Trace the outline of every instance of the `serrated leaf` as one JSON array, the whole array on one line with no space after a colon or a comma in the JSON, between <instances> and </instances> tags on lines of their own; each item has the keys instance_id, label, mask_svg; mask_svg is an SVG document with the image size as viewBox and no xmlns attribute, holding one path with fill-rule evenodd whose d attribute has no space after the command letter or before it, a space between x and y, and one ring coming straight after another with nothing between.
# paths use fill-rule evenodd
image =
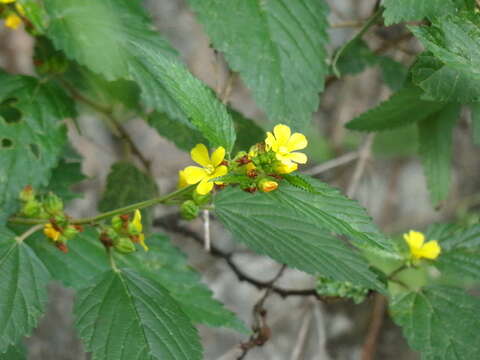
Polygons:
<instances>
[{"instance_id":1,"label":"serrated leaf","mask_svg":"<svg viewBox=\"0 0 480 360\"><path fill-rule=\"evenodd\" d=\"M454 274L462 279L468 277L476 280L480 279L480 225L475 225L468 228L464 228L456 226L442 224L430 227L426 234L430 239L437 240L442 248L442 252L440 256L433 264L443 272L450 274Z\"/></svg>"},{"instance_id":2,"label":"serrated leaf","mask_svg":"<svg viewBox=\"0 0 480 360\"><path fill-rule=\"evenodd\" d=\"M317 193L313 194L283 183L278 190L268 193L248 194L237 188L229 188L222 191L214 198L215 212L219 219L233 234L236 240L243 242L258 253L267 255L280 262L312 274L318 274L331 277L336 280L363 284L371 288L380 286L374 274L368 270L368 265L361 255L348 247L339 239L331 235L331 231L341 234L349 235L358 244L383 253L388 253L392 245L386 241L371 222L371 220L357 203L344 197L337 191L318 181L310 179Z\"/></svg>"},{"instance_id":3,"label":"serrated leaf","mask_svg":"<svg viewBox=\"0 0 480 360\"><path fill-rule=\"evenodd\" d=\"M223 307L221 303L213 298L213 294L201 281L199 274L188 265L185 255L178 249L172 245L170 241L166 236L159 234L154 234L147 239L150 251L146 252L137 252L129 256L119 256L118 261L125 266L131 267L135 266L136 269L145 271L150 277L168 290L170 294L179 304L188 317L195 323L199 323L215 327L226 327L234 329L244 333L249 333L244 324L231 312Z\"/></svg>"},{"instance_id":4,"label":"serrated leaf","mask_svg":"<svg viewBox=\"0 0 480 360\"><path fill-rule=\"evenodd\" d=\"M93 352L93 360L140 360L147 359L170 360L190 360L201 359L202 351L197 331L175 301L169 296L167 291L156 283L128 269L123 269L118 272L111 270L104 273L95 279L94 283L78 292L74 308L76 328L88 351Z\"/></svg>"},{"instance_id":5,"label":"serrated leaf","mask_svg":"<svg viewBox=\"0 0 480 360\"><path fill-rule=\"evenodd\" d=\"M423 91L416 87L405 87L396 92L386 101L374 108L365 112L346 124L347 129L365 131L380 131L392 129L408 125L426 118L432 114L437 112L445 106L445 103L423 100L421 98Z\"/></svg>"},{"instance_id":6,"label":"serrated leaf","mask_svg":"<svg viewBox=\"0 0 480 360\"><path fill-rule=\"evenodd\" d=\"M61 89L50 83L41 82L34 78L26 76L16 76L0 73L0 102L9 107L11 112L9 116L3 112L0 120L0 225L17 208L16 200L21 189L28 184L34 187L46 185L50 177L51 169L56 166L57 162L67 138L63 118L74 116L74 108L72 102Z\"/></svg>"},{"instance_id":7,"label":"serrated leaf","mask_svg":"<svg viewBox=\"0 0 480 360\"><path fill-rule=\"evenodd\" d=\"M391 90L396 91L400 90L404 86L407 76L408 71L406 67L401 63L392 59L392 58L385 56L379 56L377 60L383 79L385 83Z\"/></svg>"},{"instance_id":8,"label":"serrated leaf","mask_svg":"<svg viewBox=\"0 0 480 360\"><path fill-rule=\"evenodd\" d=\"M63 50L67 56L86 66L95 72L103 75L108 80L126 79L135 81L141 87L141 98L146 106L168 114L173 119L189 120L209 140L212 147L223 146L230 152L235 140L235 135L231 119L226 110L213 93L187 70L176 57L176 52L150 27L150 20L138 1L122 0L107 0L100 2L93 0L78 1L74 0L45 0L46 7L51 19L47 33L57 48Z\"/></svg>"},{"instance_id":9,"label":"serrated leaf","mask_svg":"<svg viewBox=\"0 0 480 360\"><path fill-rule=\"evenodd\" d=\"M14 345L13 345L8 348L8 349L4 354L0 353L0 360L25 360L27 359L25 347L22 343Z\"/></svg>"},{"instance_id":10,"label":"serrated leaf","mask_svg":"<svg viewBox=\"0 0 480 360\"><path fill-rule=\"evenodd\" d=\"M385 8L383 15L387 26L404 21L410 21L421 20L425 18L431 19L435 17L455 12L457 7L453 0L384 0L383 5Z\"/></svg>"},{"instance_id":11,"label":"serrated leaf","mask_svg":"<svg viewBox=\"0 0 480 360\"><path fill-rule=\"evenodd\" d=\"M435 286L429 286L417 292L410 292L393 298L390 304L390 311L395 322L403 328L403 332L412 348L421 352L423 360L468 360L480 358L480 333L478 329L480 325L478 314L480 310L480 300L467 294L462 290L455 288Z\"/></svg>"},{"instance_id":12,"label":"serrated leaf","mask_svg":"<svg viewBox=\"0 0 480 360\"><path fill-rule=\"evenodd\" d=\"M315 192L315 188L302 176L297 174L285 174L281 176L291 185L298 188L308 192L314 193Z\"/></svg>"},{"instance_id":13,"label":"serrated leaf","mask_svg":"<svg viewBox=\"0 0 480 360\"><path fill-rule=\"evenodd\" d=\"M252 92L256 101L272 121L286 123L298 129L306 125L319 104L318 93L323 90L324 78L328 71L325 60L327 55L325 48L328 38L326 31L328 26L327 17L327 7L325 1L311 0L288 1L284 0L260 2L256 0L237 1L233 0L224 1L212 0L189 0L190 5L196 13L215 47L223 53L232 70L238 72Z\"/></svg>"},{"instance_id":14,"label":"serrated leaf","mask_svg":"<svg viewBox=\"0 0 480 360\"><path fill-rule=\"evenodd\" d=\"M49 184L46 188L47 191L51 191L60 197L66 203L76 198L82 197L84 195L72 191L70 187L88 178L82 173L81 166L81 162L68 162L62 159L54 169L52 169L52 173Z\"/></svg>"},{"instance_id":15,"label":"serrated leaf","mask_svg":"<svg viewBox=\"0 0 480 360\"><path fill-rule=\"evenodd\" d=\"M439 112L432 115L418 123L419 135L419 152L431 197L433 203L436 204L445 199L448 194L451 180L452 139L452 130L459 116L460 110L460 105L456 104L452 104L447 106Z\"/></svg>"},{"instance_id":16,"label":"serrated leaf","mask_svg":"<svg viewBox=\"0 0 480 360\"><path fill-rule=\"evenodd\" d=\"M99 210L105 212L126 206L138 202L150 199L158 195L158 189L154 179L141 171L133 164L126 162L118 162L112 165L110 172L108 176L105 190L99 203ZM143 217L142 223L149 227L152 221L151 214L153 209L141 209Z\"/></svg>"},{"instance_id":17,"label":"serrated leaf","mask_svg":"<svg viewBox=\"0 0 480 360\"><path fill-rule=\"evenodd\" d=\"M335 65L342 76L347 74L354 75L363 72L367 68L375 65L377 61L377 57L376 56L362 39L357 39L350 43L350 44L343 52Z\"/></svg>"},{"instance_id":18,"label":"serrated leaf","mask_svg":"<svg viewBox=\"0 0 480 360\"><path fill-rule=\"evenodd\" d=\"M4 228L0 228L0 353L6 351L9 346L16 344L36 326L40 317L44 311L47 299L47 291L46 286L50 278L48 271L31 249L24 243L17 243L15 234Z\"/></svg>"},{"instance_id":19,"label":"serrated leaf","mask_svg":"<svg viewBox=\"0 0 480 360\"><path fill-rule=\"evenodd\" d=\"M471 114L472 125L473 139L475 144L480 146L480 104L470 104Z\"/></svg>"}]
</instances>

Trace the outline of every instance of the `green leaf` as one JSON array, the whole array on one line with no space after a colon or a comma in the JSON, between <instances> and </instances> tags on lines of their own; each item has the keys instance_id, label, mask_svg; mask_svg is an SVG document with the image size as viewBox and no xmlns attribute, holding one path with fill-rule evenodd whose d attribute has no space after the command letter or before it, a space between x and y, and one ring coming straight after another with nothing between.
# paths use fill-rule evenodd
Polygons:
<instances>
[{"instance_id":1,"label":"green leaf","mask_svg":"<svg viewBox=\"0 0 480 360\"><path fill-rule=\"evenodd\" d=\"M480 279L480 225L475 225L469 228L463 228L454 226L450 226L442 224L433 226L426 233L428 239L437 240L442 248L442 252L438 259L433 264L443 272L450 274L454 274L461 279L468 277L476 280Z\"/></svg>"},{"instance_id":2,"label":"green leaf","mask_svg":"<svg viewBox=\"0 0 480 360\"><path fill-rule=\"evenodd\" d=\"M341 55L336 64L337 68L342 76L347 74L351 75L355 75L362 72L367 68L375 65L377 61L377 57L376 56L362 39L356 39L349 45Z\"/></svg>"},{"instance_id":3,"label":"green leaf","mask_svg":"<svg viewBox=\"0 0 480 360\"><path fill-rule=\"evenodd\" d=\"M51 173L51 169L56 166L57 162L67 138L63 118L74 116L74 107L71 101L62 90L50 83L40 82L32 77L22 76L16 76L0 73L0 102L3 102L0 120L0 225L16 208L18 195L23 186L30 185L36 187L47 184Z\"/></svg>"},{"instance_id":4,"label":"green leaf","mask_svg":"<svg viewBox=\"0 0 480 360\"><path fill-rule=\"evenodd\" d=\"M82 194L71 191L71 187L87 178L82 172L81 167L81 162L76 161L72 162L68 162L62 159L52 171L51 179L46 189L47 191L51 191L62 198L63 201L67 203L72 200L84 196Z\"/></svg>"},{"instance_id":5,"label":"green leaf","mask_svg":"<svg viewBox=\"0 0 480 360\"><path fill-rule=\"evenodd\" d=\"M364 113L347 123L346 127L351 130L370 131L380 131L392 129L408 125L426 118L432 114L437 112L442 109L445 105L444 103L422 100L422 90L416 87L405 87L395 93L386 101L374 108Z\"/></svg>"},{"instance_id":6,"label":"green leaf","mask_svg":"<svg viewBox=\"0 0 480 360\"><path fill-rule=\"evenodd\" d=\"M448 194L451 180L452 139L452 131L460 113L460 105L456 104L452 104L447 106L439 112L432 115L418 123L419 135L419 153L422 160L423 167L431 197L433 203L436 204L445 199Z\"/></svg>"},{"instance_id":7,"label":"green leaf","mask_svg":"<svg viewBox=\"0 0 480 360\"><path fill-rule=\"evenodd\" d=\"M154 179L141 171L133 164L126 162L118 162L112 165L110 172L107 178L107 182L105 191L99 203L99 211L105 212L126 206L138 202L150 199L158 195L158 189ZM147 227L151 225L152 219L151 217L152 209L141 209L143 217L142 221Z\"/></svg>"},{"instance_id":8,"label":"green leaf","mask_svg":"<svg viewBox=\"0 0 480 360\"><path fill-rule=\"evenodd\" d=\"M315 189L306 178L298 174L285 174L281 176L287 181L287 182L293 186L308 192L314 193Z\"/></svg>"},{"instance_id":9,"label":"green leaf","mask_svg":"<svg viewBox=\"0 0 480 360\"><path fill-rule=\"evenodd\" d=\"M478 329L480 325L480 319L478 315L480 311L480 302L478 298L470 296L460 289L440 286L431 286L416 292L409 292L393 298L390 304L390 311L394 321L401 326L410 346L414 349L421 352L423 360L468 360L480 358L480 333Z\"/></svg>"},{"instance_id":10,"label":"green leaf","mask_svg":"<svg viewBox=\"0 0 480 360\"><path fill-rule=\"evenodd\" d=\"M46 286L50 278L49 272L27 244L16 242L15 234L4 228L0 228L0 353L6 351L9 346L16 344L36 326L40 317L44 311L47 299L47 291Z\"/></svg>"},{"instance_id":11,"label":"green leaf","mask_svg":"<svg viewBox=\"0 0 480 360\"><path fill-rule=\"evenodd\" d=\"M419 57L412 70L413 81L426 92L422 98L439 101L447 101L465 103L472 102L480 100L480 75L476 75L468 72L445 65L436 58L428 54L424 54Z\"/></svg>"},{"instance_id":12,"label":"green leaf","mask_svg":"<svg viewBox=\"0 0 480 360\"><path fill-rule=\"evenodd\" d=\"M7 351L3 354L0 353L0 360L27 360L25 347L24 345L20 343L20 344L13 345L9 347Z\"/></svg>"},{"instance_id":13,"label":"green leaf","mask_svg":"<svg viewBox=\"0 0 480 360\"><path fill-rule=\"evenodd\" d=\"M209 140L212 147L223 146L230 152L235 140L233 125L224 105L220 103L213 93L178 62L175 51L150 27L150 20L138 1L124 0L107 0L100 2L93 0L78 1L74 0L45 0L46 7L51 19L48 34L57 48L63 50L67 56L86 66L95 72L103 75L108 80L126 79L135 81L141 87L141 98L146 106L168 114L173 119L188 119Z\"/></svg>"},{"instance_id":14,"label":"green leaf","mask_svg":"<svg viewBox=\"0 0 480 360\"><path fill-rule=\"evenodd\" d=\"M167 291L154 282L127 268L117 272L110 270L97 277L94 283L78 292L74 308L76 328L88 351L93 353L93 358L97 360L141 360L145 359L172 360L190 360L201 359L202 351L197 332L186 315L181 310L177 303L169 296Z\"/></svg>"},{"instance_id":15,"label":"green leaf","mask_svg":"<svg viewBox=\"0 0 480 360\"><path fill-rule=\"evenodd\" d=\"M385 56L381 56L377 58L377 62L379 66L384 81L387 86L394 91L398 91L404 86L407 76L408 71L406 67L401 63L392 59L392 58Z\"/></svg>"},{"instance_id":16,"label":"green leaf","mask_svg":"<svg viewBox=\"0 0 480 360\"><path fill-rule=\"evenodd\" d=\"M229 188L220 192L214 199L215 212L219 219L233 234L236 240L243 242L256 252L267 255L280 262L312 274L319 274L341 281L349 281L373 288L380 286L374 274L369 270L366 262L359 253L348 247L339 239L331 235L331 231L349 236L359 245L392 257L391 245L377 230L363 209L355 202L342 196L339 192L316 180L310 178L316 192L313 194L283 183L279 189L270 193L260 193L252 194L246 193L237 188Z\"/></svg>"},{"instance_id":17,"label":"green leaf","mask_svg":"<svg viewBox=\"0 0 480 360\"><path fill-rule=\"evenodd\" d=\"M455 12L457 7L453 0L384 0L383 5L385 9L383 14L385 19L385 25L389 26L393 24L405 21L410 21L421 20L425 18L431 19L443 15Z\"/></svg>"},{"instance_id":18,"label":"green leaf","mask_svg":"<svg viewBox=\"0 0 480 360\"><path fill-rule=\"evenodd\" d=\"M471 114L472 125L473 135L473 139L475 144L480 146L480 104L470 104Z\"/></svg>"},{"instance_id":19,"label":"green leaf","mask_svg":"<svg viewBox=\"0 0 480 360\"><path fill-rule=\"evenodd\" d=\"M324 80L328 70L325 60L327 55L325 48L328 38L326 31L328 26L327 17L327 7L325 2L317 0L278 1L236 0L221 1L217 0L189 0L190 5L196 13L215 47L223 53L232 70L238 72L247 85L252 90L255 100L266 113L270 120L280 123L286 123L298 129L306 125L319 104L318 93L323 90Z\"/></svg>"},{"instance_id":20,"label":"green leaf","mask_svg":"<svg viewBox=\"0 0 480 360\"><path fill-rule=\"evenodd\" d=\"M236 141L234 149L234 153L241 151L248 151L251 146L263 141L266 136L266 132L253 120L230 108L229 110L234 122L236 134L237 134Z\"/></svg>"},{"instance_id":21,"label":"green leaf","mask_svg":"<svg viewBox=\"0 0 480 360\"><path fill-rule=\"evenodd\" d=\"M147 272L149 276L168 290L170 294L179 304L188 317L195 323L199 323L215 327L228 327L248 334L247 328L233 313L224 308L220 302L214 299L211 291L201 282L200 275L188 265L186 257L180 250L173 246L169 239L165 236L160 234L154 234L147 239L150 250L146 252L137 252L129 256L118 256L118 261L126 266L135 268Z\"/></svg>"}]
</instances>

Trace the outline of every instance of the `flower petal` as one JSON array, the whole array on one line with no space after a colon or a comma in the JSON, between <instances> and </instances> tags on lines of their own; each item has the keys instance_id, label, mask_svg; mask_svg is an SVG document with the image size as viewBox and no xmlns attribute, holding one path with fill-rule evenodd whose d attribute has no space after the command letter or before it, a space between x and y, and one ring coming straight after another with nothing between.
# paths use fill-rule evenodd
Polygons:
<instances>
[{"instance_id":1,"label":"flower petal","mask_svg":"<svg viewBox=\"0 0 480 360\"><path fill-rule=\"evenodd\" d=\"M213 182L209 182L208 179L204 179L197 185L196 189L197 193L201 195L205 195L209 193L213 188L214 187L214 183Z\"/></svg>"},{"instance_id":2,"label":"flower petal","mask_svg":"<svg viewBox=\"0 0 480 360\"><path fill-rule=\"evenodd\" d=\"M410 233L404 234L404 238L411 250L413 249L417 249L421 248L425 240L423 233L411 230L410 229Z\"/></svg>"},{"instance_id":3,"label":"flower petal","mask_svg":"<svg viewBox=\"0 0 480 360\"><path fill-rule=\"evenodd\" d=\"M276 140L274 136L271 132L267 132L267 138L265 139L266 149L267 151L274 147L275 144L276 146ZM275 149L272 150L276 151ZM277 147L278 149L278 146Z\"/></svg>"},{"instance_id":4,"label":"flower petal","mask_svg":"<svg viewBox=\"0 0 480 360\"><path fill-rule=\"evenodd\" d=\"M306 163L308 159L306 155L303 153L297 152L293 152L288 154L287 154L284 156L288 159L297 163L304 164Z\"/></svg>"},{"instance_id":5,"label":"flower petal","mask_svg":"<svg viewBox=\"0 0 480 360\"><path fill-rule=\"evenodd\" d=\"M220 146L212 153L211 158L211 165L214 165L212 166L217 167L224 160L225 156L225 148L221 146Z\"/></svg>"},{"instance_id":6,"label":"flower petal","mask_svg":"<svg viewBox=\"0 0 480 360\"><path fill-rule=\"evenodd\" d=\"M299 133L294 133L289 139L287 144L286 146L291 153L291 151L300 150L306 148L308 144L308 142L306 138L303 134Z\"/></svg>"},{"instance_id":7,"label":"flower petal","mask_svg":"<svg viewBox=\"0 0 480 360\"><path fill-rule=\"evenodd\" d=\"M431 259L431 260L435 259L440 255L441 251L441 249L437 241L433 240L429 241L423 245L420 251L420 256L423 258Z\"/></svg>"},{"instance_id":8,"label":"flower petal","mask_svg":"<svg viewBox=\"0 0 480 360\"><path fill-rule=\"evenodd\" d=\"M197 144L191 151L191 156L194 161L201 165L205 167L211 165L211 161L209 155L207 147L203 144Z\"/></svg>"},{"instance_id":9,"label":"flower petal","mask_svg":"<svg viewBox=\"0 0 480 360\"><path fill-rule=\"evenodd\" d=\"M279 147L280 146L286 146L291 134L291 128L286 125L280 124L275 126L273 131L277 142Z\"/></svg>"},{"instance_id":10,"label":"flower petal","mask_svg":"<svg viewBox=\"0 0 480 360\"><path fill-rule=\"evenodd\" d=\"M203 179L208 176L208 175L205 169L199 167L193 166L189 166L184 169L184 171L185 181L189 184L193 184L197 183Z\"/></svg>"}]
</instances>

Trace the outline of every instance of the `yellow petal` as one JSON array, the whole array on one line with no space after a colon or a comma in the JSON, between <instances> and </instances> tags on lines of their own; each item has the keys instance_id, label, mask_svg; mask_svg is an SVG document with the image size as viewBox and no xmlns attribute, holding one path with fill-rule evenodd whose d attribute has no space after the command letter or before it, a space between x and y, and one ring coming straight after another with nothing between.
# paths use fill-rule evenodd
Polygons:
<instances>
[{"instance_id":1,"label":"yellow petal","mask_svg":"<svg viewBox=\"0 0 480 360\"><path fill-rule=\"evenodd\" d=\"M139 209L136 209L134 213L134 217L132 221L132 223L137 231L140 232L142 232L143 228L141 220L141 213Z\"/></svg>"},{"instance_id":2,"label":"yellow petal","mask_svg":"<svg viewBox=\"0 0 480 360\"><path fill-rule=\"evenodd\" d=\"M213 173L209 176L210 179L226 175L228 173L228 169L227 166L222 165L218 167L217 167Z\"/></svg>"},{"instance_id":3,"label":"yellow petal","mask_svg":"<svg viewBox=\"0 0 480 360\"><path fill-rule=\"evenodd\" d=\"M291 152L293 153L286 154L285 157L286 158L297 163L304 164L306 163L308 159L306 155L303 153L295 152Z\"/></svg>"},{"instance_id":4,"label":"yellow petal","mask_svg":"<svg viewBox=\"0 0 480 360\"><path fill-rule=\"evenodd\" d=\"M266 149L268 151L273 148L276 143L276 140L274 136L271 132L267 132L267 138L265 139ZM254 155L250 157L256 156L256 154L251 154ZM274 151L276 151L275 149Z\"/></svg>"},{"instance_id":5,"label":"yellow petal","mask_svg":"<svg viewBox=\"0 0 480 360\"><path fill-rule=\"evenodd\" d=\"M180 189L184 188L184 187L188 186L188 183L185 176L185 172L184 170L180 170L178 174L178 179L177 188Z\"/></svg>"},{"instance_id":6,"label":"yellow petal","mask_svg":"<svg viewBox=\"0 0 480 360\"><path fill-rule=\"evenodd\" d=\"M282 164L279 165L276 170L279 174L288 174L298 169L298 165L295 163L291 163L287 165L282 163Z\"/></svg>"},{"instance_id":7,"label":"yellow petal","mask_svg":"<svg viewBox=\"0 0 480 360\"><path fill-rule=\"evenodd\" d=\"M411 250L414 249L420 249L422 246L425 240L423 233L411 230L410 229L410 233L404 234L404 238Z\"/></svg>"},{"instance_id":8,"label":"yellow petal","mask_svg":"<svg viewBox=\"0 0 480 360\"><path fill-rule=\"evenodd\" d=\"M291 130L288 126L281 124L275 126L273 131L277 142L279 147L280 146L285 146L287 143L289 139L291 134Z\"/></svg>"},{"instance_id":9,"label":"yellow petal","mask_svg":"<svg viewBox=\"0 0 480 360\"><path fill-rule=\"evenodd\" d=\"M211 161L209 156L207 147L203 144L197 144L191 151L191 156L194 161L201 165L205 167L211 165Z\"/></svg>"},{"instance_id":10,"label":"yellow petal","mask_svg":"<svg viewBox=\"0 0 480 360\"><path fill-rule=\"evenodd\" d=\"M145 237L143 233L139 235L139 242L142 247L143 247L144 251L149 251L149 249L145 242Z\"/></svg>"},{"instance_id":11,"label":"yellow petal","mask_svg":"<svg viewBox=\"0 0 480 360\"><path fill-rule=\"evenodd\" d=\"M9 14L5 20L5 26L12 29L16 29L21 25L22 21L20 17L16 14L11 14L10 16Z\"/></svg>"},{"instance_id":12,"label":"yellow petal","mask_svg":"<svg viewBox=\"0 0 480 360\"><path fill-rule=\"evenodd\" d=\"M430 259L432 260L437 258L440 254L441 253L441 249L437 241L433 240L424 244L420 250L420 257Z\"/></svg>"},{"instance_id":13,"label":"yellow petal","mask_svg":"<svg viewBox=\"0 0 480 360\"><path fill-rule=\"evenodd\" d=\"M15 2L17 0L0 0L0 3L6 4Z\"/></svg>"},{"instance_id":14,"label":"yellow petal","mask_svg":"<svg viewBox=\"0 0 480 360\"><path fill-rule=\"evenodd\" d=\"M206 179L205 179L201 181L196 188L197 193L201 195L205 195L209 193L213 188L214 187L214 183L212 182L210 182Z\"/></svg>"},{"instance_id":15,"label":"yellow petal","mask_svg":"<svg viewBox=\"0 0 480 360\"><path fill-rule=\"evenodd\" d=\"M211 160L211 166L212 164L215 168L216 167L222 163L225 157L225 148L220 146L212 153Z\"/></svg>"},{"instance_id":16,"label":"yellow petal","mask_svg":"<svg viewBox=\"0 0 480 360\"><path fill-rule=\"evenodd\" d=\"M304 149L308 144L308 142L306 138L303 134L299 133L294 133L289 139L287 145L288 151L292 151Z\"/></svg>"},{"instance_id":17,"label":"yellow petal","mask_svg":"<svg viewBox=\"0 0 480 360\"><path fill-rule=\"evenodd\" d=\"M199 167L193 166L188 166L182 171L184 171L185 179L188 184L195 184L202 180L203 179L208 176L208 175L205 169Z\"/></svg>"}]
</instances>

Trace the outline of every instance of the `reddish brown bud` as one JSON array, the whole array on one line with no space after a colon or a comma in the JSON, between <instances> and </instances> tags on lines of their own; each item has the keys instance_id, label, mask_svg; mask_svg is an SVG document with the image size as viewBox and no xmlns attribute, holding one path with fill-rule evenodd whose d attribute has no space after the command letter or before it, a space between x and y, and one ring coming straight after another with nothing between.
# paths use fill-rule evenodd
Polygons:
<instances>
[{"instance_id":1,"label":"reddish brown bud","mask_svg":"<svg viewBox=\"0 0 480 360\"><path fill-rule=\"evenodd\" d=\"M235 161L241 165L244 165L249 163L252 161L247 157L249 156L245 155Z\"/></svg>"},{"instance_id":2,"label":"reddish brown bud","mask_svg":"<svg viewBox=\"0 0 480 360\"><path fill-rule=\"evenodd\" d=\"M253 178L257 177L258 174L256 170L255 169L251 169L247 171L246 174L248 177Z\"/></svg>"},{"instance_id":3,"label":"reddish brown bud","mask_svg":"<svg viewBox=\"0 0 480 360\"><path fill-rule=\"evenodd\" d=\"M282 180L283 178L281 175L272 173L273 174L268 174L268 176L275 178L279 180Z\"/></svg>"},{"instance_id":4,"label":"reddish brown bud","mask_svg":"<svg viewBox=\"0 0 480 360\"><path fill-rule=\"evenodd\" d=\"M222 183L223 184L215 184L214 187L216 190L221 190L226 187L226 184Z\"/></svg>"},{"instance_id":5,"label":"reddish brown bud","mask_svg":"<svg viewBox=\"0 0 480 360\"><path fill-rule=\"evenodd\" d=\"M66 244L61 242L56 242L54 243L57 248L64 253L68 253L68 248Z\"/></svg>"},{"instance_id":6,"label":"reddish brown bud","mask_svg":"<svg viewBox=\"0 0 480 360\"><path fill-rule=\"evenodd\" d=\"M73 225L74 228L80 232L83 232L84 231L84 227L81 225Z\"/></svg>"},{"instance_id":7,"label":"reddish brown bud","mask_svg":"<svg viewBox=\"0 0 480 360\"><path fill-rule=\"evenodd\" d=\"M246 192L251 193L253 193L257 191L257 188L255 187L250 187L242 189Z\"/></svg>"},{"instance_id":8,"label":"reddish brown bud","mask_svg":"<svg viewBox=\"0 0 480 360\"><path fill-rule=\"evenodd\" d=\"M105 232L101 233L100 238L101 243L107 248L112 247L114 245L112 240Z\"/></svg>"},{"instance_id":9,"label":"reddish brown bud","mask_svg":"<svg viewBox=\"0 0 480 360\"><path fill-rule=\"evenodd\" d=\"M125 214L118 216L123 220L121 221L128 222L129 218L129 214Z\"/></svg>"},{"instance_id":10,"label":"reddish brown bud","mask_svg":"<svg viewBox=\"0 0 480 360\"><path fill-rule=\"evenodd\" d=\"M228 161L227 160L223 160L220 164L221 165L228 166Z\"/></svg>"}]
</instances>

